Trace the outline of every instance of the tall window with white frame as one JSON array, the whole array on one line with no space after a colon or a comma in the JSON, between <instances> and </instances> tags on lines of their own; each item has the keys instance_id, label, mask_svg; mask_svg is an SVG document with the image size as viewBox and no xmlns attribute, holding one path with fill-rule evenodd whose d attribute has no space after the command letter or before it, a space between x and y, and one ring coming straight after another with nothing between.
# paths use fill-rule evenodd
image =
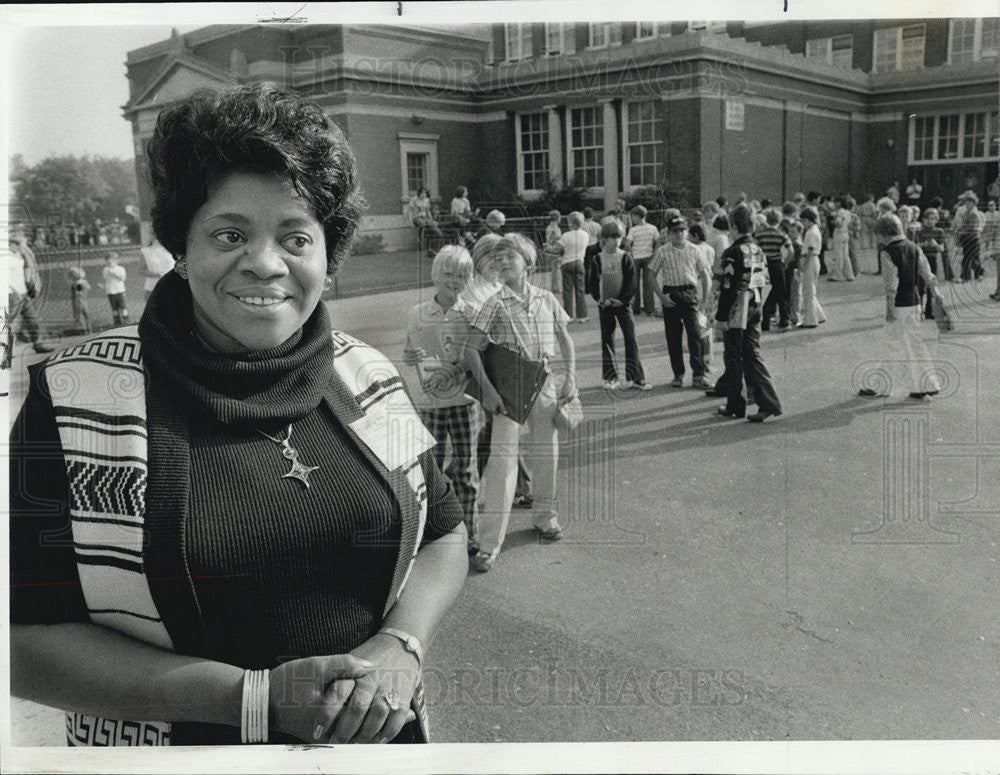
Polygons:
<instances>
[{"instance_id":1,"label":"tall window with white frame","mask_svg":"<svg viewBox=\"0 0 1000 775\"><path fill-rule=\"evenodd\" d=\"M603 106L570 109L570 120L571 124L570 145L573 179L575 184L590 188L595 187L599 188L604 186L604 155Z\"/></svg>"},{"instance_id":2,"label":"tall window with white frame","mask_svg":"<svg viewBox=\"0 0 1000 775\"><path fill-rule=\"evenodd\" d=\"M925 35L927 31L923 23L901 27L891 27L874 30L874 47L873 68L875 72L907 71L921 69L924 65Z\"/></svg>"},{"instance_id":3,"label":"tall window with white frame","mask_svg":"<svg viewBox=\"0 0 1000 775\"><path fill-rule=\"evenodd\" d=\"M986 151L986 124L987 116L986 112L966 113L964 119L963 146L963 157L967 159L984 158Z\"/></svg>"},{"instance_id":4,"label":"tall window with white frame","mask_svg":"<svg viewBox=\"0 0 1000 775\"><path fill-rule=\"evenodd\" d=\"M937 156L938 160L956 160L959 155L959 127L961 118L960 114L951 114L938 116L938 143Z\"/></svg>"},{"instance_id":5,"label":"tall window with white frame","mask_svg":"<svg viewBox=\"0 0 1000 775\"><path fill-rule=\"evenodd\" d=\"M506 23L504 27L505 31L505 60L510 61L515 61L531 57L531 25L527 23Z\"/></svg>"},{"instance_id":6,"label":"tall window with white frame","mask_svg":"<svg viewBox=\"0 0 1000 775\"><path fill-rule=\"evenodd\" d=\"M991 17L987 18L970 18L954 19L950 20L949 41L949 63L953 65L969 63L989 58L996 58L1000 52L1000 17Z\"/></svg>"},{"instance_id":7,"label":"tall window with white frame","mask_svg":"<svg viewBox=\"0 0 1000 775\"><path fill-rule=\"evenodd\" d=\"M663 180L664 160L664 145L662 135L662 121L658 111L662 102L655 100L629 103L626 108L627 152L628 186L648 186L661 184Z\"/></svg>"},{"instance_id":8,"label":"tall window with white frame","mask_svg":"<svg viewBox=\"0 0 1000 775\"><path fill-rule=\"evenodd\" d=\"M589 48L601 48L620 45L622 40L622 34L621 23L617 22L591 22L589 25L589 39L588 44Z\"/></svg>"},{"instance_id":9,"label":"tall window with white frame","mask_svg":"<svg viewBox=\"0 0 1000 775\"><path fill-rule=\"evenodd\" d=\"M406 157L407 184L409 197L415 195L419 189L428 187L428 178L429 154L425 153L421 153L407 152Z\"/></svg>"},{"instance_id":10,"label":"tall window with white frame","mask_svg":"<svg viewBox=\"0 0 1000 775\"><path fill-rule=\"evenodd\" d=\"M658 33L658 22L640 21L636 23L636 40L645 40L657 38Z\"/></svg>"},{"instance_id":11,"label":"tall window with white frame","mask_svg":"<svg viewBox=\"0 0 1000 775\"><path fill-rule=\"evenodd\" d=\"M848 34L829 38L810 39L806 41L805 53L806 57L820 60L836 66L849 68L853 66L853 36Z\"/></svg>"},{"instance_id":12,"label":"tall window with white frame","mask_svg":"<svg viewBox=\"0 0 1000 775\"><path fill-rule=\"evenodd\" d=\"M565 52L565 48L564 38L565 32L563 23L559 22L551 23L545 22L545 54L548 56L555 56Z\"/></svg>"},{"instance_id":13,"label":"tall window with white frame","mask_svg":"<svg viewBox=\"0 0 1000 775\"><path fill-rule=\"evenodd\" d=\"M545 189L548 182L549 172L549 148L548 113L520 114L519 145L521 176L521 191L539 191Z\"/></svg>"},{"instance_id":14,"label":"tall window with white frame","mask_svg":"<svg viewBox=\"0 0 1000 775\"><path fill-rule=\"evenodd\" d=\"M929 161L934 159L935 116L923 116L914 118L914 127L913 162Z\"/></svg>"}]
</instances>

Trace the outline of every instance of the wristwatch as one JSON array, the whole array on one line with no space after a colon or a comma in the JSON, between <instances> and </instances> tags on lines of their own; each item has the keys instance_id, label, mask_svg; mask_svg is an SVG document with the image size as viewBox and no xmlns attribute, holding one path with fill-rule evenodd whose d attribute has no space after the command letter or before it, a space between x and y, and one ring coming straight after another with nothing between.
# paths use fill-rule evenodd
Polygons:
<instances>
[{"instance_id":1,"label":"wristwatch","mask_svg":"<svg viewBox=\"0 0 1000 775\"><path fill-rule=\"evenodd\" d=\"M423 666L424 656L422 644L418 638L404 631L390 627L386 627L379 630L379 634L385 634L396 638L401 641L406 651L412 654L416 657L418 664L418 668L422 669Z\"/></svg>"}]
</instances>

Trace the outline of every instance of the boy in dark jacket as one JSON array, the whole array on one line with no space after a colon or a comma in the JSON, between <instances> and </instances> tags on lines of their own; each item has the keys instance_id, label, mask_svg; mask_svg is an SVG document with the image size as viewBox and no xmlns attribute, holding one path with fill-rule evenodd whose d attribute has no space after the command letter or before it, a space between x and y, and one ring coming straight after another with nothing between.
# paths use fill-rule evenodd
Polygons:
<instances>
[{"instance_id":1,"label":"boy in dark jacket","mask_svg":"<svg viewBox=\"0 0 1000 775\"><path fill-rule=\"evenodd\" d=\"M646 382L635 337L634 322L629 304L635 289L635 267L631 255L619 248L623 236L620 222L613 217L602 220L599 242L600 250L589 248L585 257L585 290L598 302L602 348L603 388L610 390L635 388L649 391L652 386ZM626 357L626 380L619 383L615 361L614 333L616 324L622 328Z\"/></svg>"}]
</instances>

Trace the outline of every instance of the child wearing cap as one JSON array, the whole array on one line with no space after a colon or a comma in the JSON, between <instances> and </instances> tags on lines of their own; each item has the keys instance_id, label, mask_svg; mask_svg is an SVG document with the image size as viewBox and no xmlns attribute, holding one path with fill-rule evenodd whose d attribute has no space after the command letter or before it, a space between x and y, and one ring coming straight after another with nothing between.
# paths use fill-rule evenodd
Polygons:
<instances>
[{"instance_id":1,"label":"child wearing cap","mask_svg":"<svg viewBox=\"0 0 1000 775\"><path fill-rule=\"evenodd\" d=\"M668 220L666 226L668 241L657 249L648 269L656 278L655 290L663 306L665 335L670 363L674 376L671 386L680 388L683 384L684 368L682 338L686 330L690 363L693 374L692 387L704 389L712 388L706 377L707 371L702 346L702 327L699 323L699 311L703 312L711 287L711 275L702 261L700 251L687 241L687 220L678 213Z\"/></svg>"}]
</instances>

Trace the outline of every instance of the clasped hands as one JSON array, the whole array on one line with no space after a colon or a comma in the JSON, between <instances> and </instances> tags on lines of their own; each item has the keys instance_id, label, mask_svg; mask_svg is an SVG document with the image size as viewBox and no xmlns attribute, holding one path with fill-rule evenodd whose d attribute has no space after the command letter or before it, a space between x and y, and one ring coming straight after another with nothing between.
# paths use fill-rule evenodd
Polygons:
<instances>
[{"instance_id":1,"label":"clasped hands","mask_svg":"<svg viewBox=\"0 0 1000 775\"><path fill-rule=\"evenodd\" d=\"M270 723L272 728L307 742L334 743L386 743L397 736L405 724L416 719L410 705L419 681L420 667L415 655L405 650L398 639L388 635L377 634L349 653L291 660L270 671Z\"/></svg>"}]
</instances>

